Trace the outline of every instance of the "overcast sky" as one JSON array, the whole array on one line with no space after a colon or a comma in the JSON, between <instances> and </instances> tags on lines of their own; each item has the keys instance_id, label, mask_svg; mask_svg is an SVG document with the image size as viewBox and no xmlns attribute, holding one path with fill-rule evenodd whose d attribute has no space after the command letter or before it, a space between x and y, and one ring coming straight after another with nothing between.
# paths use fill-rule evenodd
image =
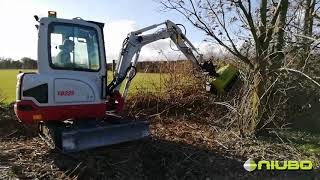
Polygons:
<instances>
[{"instance_id":1,"label":"overcast sky","mask_svg":"<svg viewBox=\"0 0 320 180\"><path fill-rule=\"evenodd\" d=\"M153 0L107 0L103 1L95 0L1 0L0 5L0 20L1 24L0 33L0 57L10 57L16 59L23 57L37 58L37 32L35 26L36 23L33 17L34 15L43 16L47 16L47 11L52 10L57 11L58 18L64 18L68 19L76 17L80 17L86 20L91 20L105 23L105 40L107 57L108 61L117 58L123 40L129 32L143 27L162 22L169 19L176 23L184 24L187 30L187 37L203 52L210 51L213 47L201 41L205 38L204 34L196 29L181 16L175 12L160 12L160 4ZM142 59L152 59L157 60L164 59L164 55L158 52L161 50L168 56L174 59L183 58L180 53L172 51L169 46L169 40L162 40L151 44L143 48L141 54ZM220 51L216 46L214 51Z\"/></svg>"}]
</instances>

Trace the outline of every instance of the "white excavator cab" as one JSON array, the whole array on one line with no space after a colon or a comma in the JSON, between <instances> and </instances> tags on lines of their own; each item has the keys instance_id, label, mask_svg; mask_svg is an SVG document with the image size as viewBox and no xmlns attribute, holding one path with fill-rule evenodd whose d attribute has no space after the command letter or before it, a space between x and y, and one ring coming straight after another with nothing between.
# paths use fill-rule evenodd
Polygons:
<instances>
[{"instance_id":1,"label":"white excavator cab","mask_svg":"<svg viewBox=\"0 0 320 180\"><path fill-rule=\"evenodd\" d=\"M40 19L39 24L38 55L38 72L41 74L54 74L54 78L52 84L47 84L53 86L48 88L53 90L53 96L49 95L48 104L52 104L61 103L65 104L76 103L82 103L86 102L91 103L102 103L104 100L104 91L102 91L106 74L106 62L103 38L103 24L95 22L88 22L78 18L70 20L47 17Z\"/></svg>"},{"instance_id":2,"label":"white excavator cab","mask_svg":"<svg viewBox=\"0 0 320 180\"><path fill-rule=\"evenodd\" d=\"M103 23L94 22L90 22L77 18L70 20L51 17L44 17L39 20L38 31L38 73L22 73L18 75L16 112L20 121L28 123L33 123L36 121L62 121L68 119L101 118L105 117L106 106L105 102L106 74L106 62L103 37ZM24 109L32 109L32 111L24 111Z\"/></svg>"}]
</instances>

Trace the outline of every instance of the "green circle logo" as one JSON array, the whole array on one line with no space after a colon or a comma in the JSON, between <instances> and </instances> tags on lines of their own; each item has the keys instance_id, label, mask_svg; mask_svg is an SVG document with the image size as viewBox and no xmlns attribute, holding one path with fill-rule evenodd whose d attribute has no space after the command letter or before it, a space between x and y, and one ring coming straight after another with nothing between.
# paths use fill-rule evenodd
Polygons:
<instances>
[{"instance_id":1,"label":"green circle logo","mask_svg":"<svg viewBox=\"0 0 320 180\"><path fill-rule=\"evenodd\" d=\"M249 171L250 172L254 171L257 167L257 165L253 159L249 158L244 164L243 166L245 170Z\"/></svg>"}]
</instances>

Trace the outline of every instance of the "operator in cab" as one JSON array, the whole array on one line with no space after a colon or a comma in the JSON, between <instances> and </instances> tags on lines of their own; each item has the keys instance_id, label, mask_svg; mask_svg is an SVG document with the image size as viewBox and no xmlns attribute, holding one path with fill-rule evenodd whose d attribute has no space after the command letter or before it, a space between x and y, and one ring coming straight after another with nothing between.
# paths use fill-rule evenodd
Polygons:
<instances>
[{"instance_id":1,"label":"operator in cab","mask_svg":"<svg viewBox=\"0 0 320 180\"><path fill-rule=\"evenodd\" d=\"M71 57L70 52L71 54L74 49L74 47L75 43L71 40L68 39L64 40L63 44L59 46L59 48L61 51L57 54L56 59L56 65L60 66L65 67L69 65L71 65Z\"/></svg>"}]
</instances>

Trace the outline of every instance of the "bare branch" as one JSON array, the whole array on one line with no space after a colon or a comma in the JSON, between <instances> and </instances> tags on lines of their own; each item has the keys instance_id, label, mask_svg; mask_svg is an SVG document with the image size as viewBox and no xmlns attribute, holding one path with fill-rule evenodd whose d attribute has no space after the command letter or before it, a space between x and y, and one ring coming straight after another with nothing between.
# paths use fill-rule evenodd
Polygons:
<instances>
[{"instance_id":1,"label":"bare branch","mask_svg":"<svg viewBox=\"0 0 320 180\"><path fill-rule=\"evenodd\" d=\"M287 71L297 73L303 76L319 87L320 87L320 83L315 80L309 76L304 73L300 71L295 69L287 68L283 67L285 68L280 68L279 71Z\"/></svg>"}]
</instances>

